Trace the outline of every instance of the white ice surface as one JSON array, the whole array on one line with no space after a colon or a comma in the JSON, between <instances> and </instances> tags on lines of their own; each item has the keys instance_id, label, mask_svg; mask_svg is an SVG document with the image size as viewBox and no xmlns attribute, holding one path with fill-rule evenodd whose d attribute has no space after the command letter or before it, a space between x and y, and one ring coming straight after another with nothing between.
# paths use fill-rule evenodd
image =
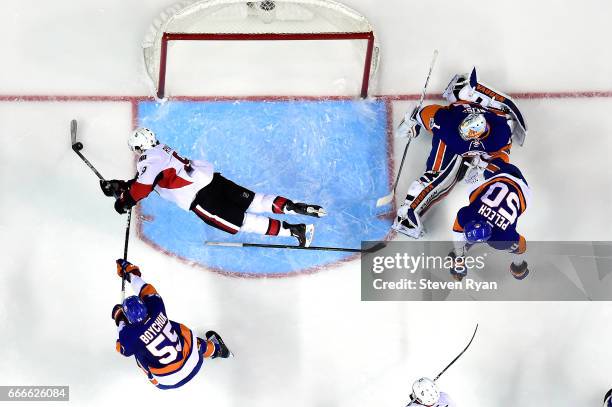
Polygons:
<instances>
[{"instance_id":1,"label":"white ice surface","mask_svg":"<svg viewBox=\"0 0 612 407\"><path fill-rule=\"evenodd\" d=\"M124 223L100 194L94 177L68 148L68 120L79 118L88 156L107 177L129 177L133 170L123 137L131 126L130 103L0 103L0 231L3 265L0 275L0 326L4 329L0 349L0 384L70 384L73 405L92 405L198 403L217 407L242 406L282 407L399 406L407 399L411 381L420 375L433 375L461 349L475 322L482 324L472 350L440 380L460 406L598 406L604 392L610 387L609 372L612 307L607 303L360 303L358 261L334 270L297 278L244 280L224 277L180 264L132 238L130 253L166 299L170 316L200 330L213 327L223 334L237 355L234 360L210 362L193 382L178 391L161 392L149 385L133 363L116 355L110 309L119 296L119 281L114 276L114 259L122 253ZM481 1L346 1L371 18L383 47L379 93L418 93L434 46L441 50L431 89L440 91L452 74L478 64L483 80L507 91L612 90L610 1L517 1L505 4ZM24 1L2 2L0 94L145 95L149 91L141 64L140 43L152 18L167 5L166 1ZM610 98L518 100L532 129L524 149L515 147L512 158L522 167L534 190L534 204L522 219L519 228L529 239L612 240L609 153L611 149ZM426 220L432 238L444 238L456 209L466 201L460 185ZM403 189L421 170L428 147L424 137L411 147L409 165L402 183ZM397 121L408 101L394 105ZM396 158L404 145L397 143Z\"/></svg>"}]
</instances>

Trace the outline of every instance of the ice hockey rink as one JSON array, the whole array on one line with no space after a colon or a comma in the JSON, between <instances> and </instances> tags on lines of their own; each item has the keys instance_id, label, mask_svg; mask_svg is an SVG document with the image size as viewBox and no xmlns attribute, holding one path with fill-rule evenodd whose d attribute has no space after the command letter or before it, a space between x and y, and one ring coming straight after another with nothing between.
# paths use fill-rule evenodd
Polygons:
<instances>
[{"instance_id":1,"label":"ice hockey rink","mask_svg":"<svg viewBox=\"0 0 612 407\"><path fill-rule=\"evenodd\" d=\"M611 302L360 302L359 259L351 256L302 259L300 254L240 250L202 252L210 230L194 217L186 217L147 234L147 215L174 216L157 201L141 211L131 235L129 257L164 297L169 317L201 332L211 328L221 333L236 358L206 361L198 377L178 390L162 391L150 385L133 361L115 353L116 329L109 315L121 292L113 261L123 254L125 217L117 215L91 172L69 148L69 121L77 118L85 153L106 178L132 178L134 160L124 140L136 124L157 123L173 141L215 128L217 142L210 145L184 144L184 155L212 157L229 174L255 188L313 199L330 208L330 220L321 221L315 244L358 244L361 237L402 239L386 233L391 221L373 206L378 196L388 193L387 153L392 151L396 170L405 141L389 138L386 119L394 127L419 97L433 49L440 50L430 85L429 100L437 99L453 74L467 72L475 65L484 82L515 96L531 129L524 147L513 146L512 159L522 169L533 191L533 204L519 220L519 231L530 240L612 241L612 168L609 164L612 147L612 46L612 3L603 0L569 1L456 1L343 0L371 20L382 50L374 97L367 101L337 100L351 105L324 107L309 115L246 104L265 101L265 96L309 96L297 102L324 103L318 96L357 94L354 80L351 56L312 47L283 56L259 46L248 51L233 43L225 57L208 57L201 74L168 82L176 96L200 97L195 113L171 115L172 101L159 105L150 101L151 87L145 74L140 44L152 20L172 2L166 0L44 1L1 1L0 136L0 244L3 262L0 278L0 385L70 385L70 403L78 406L199 404L214 407L251 406L282 407L402 407L408 401L412 382L420 376L434 376L463 348L477 322L481 325L471 348L438 382L459 406L598 406L611 386ZM467 202L464 184L457 187L425 217L429 240L448 240L456 210ZM410 148L398 199L422 169L429 149L428 135L420 136ZM306 85L282 72L284 59L317 72ZM266 140L293 125L296 131L270 140L270 150L257 150L245 140ZM362 148L380 155L380 167L366 167ZM160 246L180 238L182 252L173 256ZM334 138L336 144L325 145L325 159L317 159L316 142ZM376 139L357 134L369 122ZM325 113L338 131L326 135ZM282 172L295 174L298 186ZM287 160L272 172L275 160ZM309 155L295 153L305 146ZM221 256L224 264L211 266Z\"/></svg>"}]
</instances>

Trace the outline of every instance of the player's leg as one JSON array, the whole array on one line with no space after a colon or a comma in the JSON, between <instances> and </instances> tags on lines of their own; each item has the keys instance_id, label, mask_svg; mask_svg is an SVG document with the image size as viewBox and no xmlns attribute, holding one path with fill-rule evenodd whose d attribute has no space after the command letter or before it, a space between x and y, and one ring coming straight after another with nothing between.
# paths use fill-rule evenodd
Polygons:
<instances>
[{"instance_id":1,"label":"player's leg","mask_svg":"<svg viewBox=\"0 0 612 407\"><path fill-rule=\"evenodd\" d=\"M216 172L211 183L198 192L192 205L191 210L207 224L231 234L235 234L239 231L264 235L275 236L295 237L300 245L309 245L315 228L311 225L300 224L296 225L270 218L245 212L251 205L256 195L255 193L223 177Z\"/></svg>"},{"instance_id":2,"label":"player's leg","mask_svg":"<svg viewBox=\"0 0 612 407\"><path fill-rule=\"evenodd\" d=\"M318 217L322 217L326 215L325 209L318 205L295 202L282 196L259 193L255 193L254 199L247 209L247 212L256 213L270 213L279 214L304 215Z\"/></svg>"},{"instance_id":3,"label":"player's leg","mask_svg":"<svg viewBox=\"0 0 612 407\"><path fill-rule=\"evenodd\" d=\"M457 182L464 174L463 158L449 151L443 141L434 139L432 151L427 161L426 170L422 176L411 184L404 202L399 209L393 226L395 230L414 238L422 237L423 229L421 218L431 206L440 200L449 193Z\"/></svg>"},{"instance_id":4,"label":"player's leg","mask_svg":"<svg viewBox=\"0 0 612 407\"><path fill-rule=\"evenodd\" d=\"M208 331L206 334L207 339L197 338L198 347L199 351L204 358L209 358L213 359L219 357L223 358L227 358L230 354L229 350L222 340L219 335L212 331ZM208 335L212 332L217 336L212 335Z\"/></svg>"}]
</instances>

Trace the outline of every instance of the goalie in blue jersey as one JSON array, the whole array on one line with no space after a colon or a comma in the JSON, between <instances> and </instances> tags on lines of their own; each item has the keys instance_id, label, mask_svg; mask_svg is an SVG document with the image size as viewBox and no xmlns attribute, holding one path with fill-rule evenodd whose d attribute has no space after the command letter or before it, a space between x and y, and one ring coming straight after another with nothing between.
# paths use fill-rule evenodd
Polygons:
<instances>
[{"instance_id":1,"label":"goalie in blue jersey","mask_svg":"<svg viewBox=\"0 0 612 407\"><path fill-rule=\"evenodd\" d=\"M396 231L416 239L420 238L424 233L421 217L437 202L447 195L459 180L464 179L469 182L473 182L473 172L468 174L468 169L475 167L474 160L490 161L499 158L508 163L513 138L522 144L526 133L526 127L520 111L508 96L493 90L477 82L475 69L471 75L456 75L448 86L443 96L451 105L446 106L435 104L416 108L405 116L398 129L399 135L415 138L424 130L430 133L432 146L424 173L410 185L404 202L398 210L393 227Z\"/></svg>"}]
</instances>

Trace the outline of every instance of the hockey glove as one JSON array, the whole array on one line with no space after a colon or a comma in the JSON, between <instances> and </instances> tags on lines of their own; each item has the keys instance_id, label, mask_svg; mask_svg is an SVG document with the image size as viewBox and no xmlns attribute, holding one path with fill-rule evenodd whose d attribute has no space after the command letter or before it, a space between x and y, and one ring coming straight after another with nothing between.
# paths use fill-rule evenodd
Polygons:
<instances>
[{"instance_id":1,"label":"hockey glove","mask_svg":"<svg viewBox=\"0 0 612 407\"><path fill-rule=\"evenodd\" d=\"M122 193L120 195L116 200L114 206L115 210L120 214L124 214L136 204L136 201L132 197L128 189Z\"/></svg>"},{"instance_id":2,"label":"hockey glove","mask_svg":"<svg viewBox=\"0 0 612 407\"><path fill-rule=\"evenodd\" d=\"M463 257L458 257L455 251L451 251L448 255L452 260L452 265L450 269L450 273L454 280L459 282L463 280L463 279L467 274L467 267L466 269L465 261Z\"/></svg>"},{"instance_id":3,"label":"hockey glove","mask_svg":"<svg viewBox=\"0 0 612 407\"><path fill-rule=\"evenodd\" d=\"M121 304L115 304L112 310L112 315L111 315L117 326L119 326L120 322L122 321L127 324L128 322L126 317L123 311Z\"/></svg>"},{"instance_id":4,"label":"hockey glove","mask_svg":"<svg viewBox=\"0 0 612 407\"><path fill-rule=\"evenodd\" d=\"M138 266L135 265L124 259L117 259L116 262L117 268L117 272L118 276L123 278L124 274L127 281L131 282L131 274L141 277L141 273Z\"/></svg>"},{"instance_id":5,"label":"hockey glove","mask_svg":"<svg viewBox=\"0 0 612 407\"><path fill-rule=\"evenodd\" d=\"M100 186L105 196L118 198L121 194L129 189L129 182L121 180L100 180Z\"/></svg>"},{"instance_id":6,"label":"hockey glove","mask_svg":"<svg viewBox=\"0 0 612 407\"><path fill-rule=\"evenodd\" d=\"M417 138L420 132L421 127L416 118L419 109L416 106L411 113L405 115L397 129L397 135L400 137L404 137Z\"/></svg>"}]
</instances>

